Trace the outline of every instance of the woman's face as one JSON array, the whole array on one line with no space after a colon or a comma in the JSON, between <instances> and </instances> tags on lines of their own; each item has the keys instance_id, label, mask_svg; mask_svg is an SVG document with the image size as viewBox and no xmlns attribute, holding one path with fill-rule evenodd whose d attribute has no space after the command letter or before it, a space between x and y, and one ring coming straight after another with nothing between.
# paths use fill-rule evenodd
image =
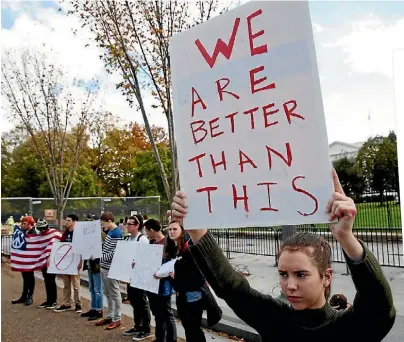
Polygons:
<instances>
[{"instance_id":1,"label":"woman's face","mask_svg":"<svg viewBox=\"0 0 404 342\"><path fill-rule=\"evenodd\" d=\"M169 228L169 236L172 240L176 242L181 236L182 231L180 226L179 224L175 222L170 224L168 230Z\"/></svg>"},{"instance_id":2,"label":"woman's face","mask_svg":"<svg viewBox=\"0 0 404 342\"><path fill-rule=\"evenodd\" d=\"M302 251L291 251L285 250L280 254L278 265L278 270L280 278L280 283L283 293L294 309L297 310L321 308L326 302L324 293L325 287L329 286L331 281L332 270L328 269L323 277L320 276L318 269L313 262L313 258Z\"/></svg>"}]
</instances>

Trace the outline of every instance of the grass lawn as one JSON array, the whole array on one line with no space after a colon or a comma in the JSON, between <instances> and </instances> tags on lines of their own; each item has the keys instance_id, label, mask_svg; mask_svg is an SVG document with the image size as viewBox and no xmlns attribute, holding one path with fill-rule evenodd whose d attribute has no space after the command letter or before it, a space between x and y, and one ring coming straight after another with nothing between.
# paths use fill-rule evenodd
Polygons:
<instances>
[{"instance_id":1,"label":"grass lawn","mask_svg":"<svg viewBox=\"0 0 404 342\"><path fill-rule=\"evenodd\" d=\"M396 202L392 201L384 204L384 206L380 206L380 203L360 203L356 205L358 210L357 217L355 224L355 228L401 228L401 216L400 205L395 203Z\"/></svg>"}]
</instances>

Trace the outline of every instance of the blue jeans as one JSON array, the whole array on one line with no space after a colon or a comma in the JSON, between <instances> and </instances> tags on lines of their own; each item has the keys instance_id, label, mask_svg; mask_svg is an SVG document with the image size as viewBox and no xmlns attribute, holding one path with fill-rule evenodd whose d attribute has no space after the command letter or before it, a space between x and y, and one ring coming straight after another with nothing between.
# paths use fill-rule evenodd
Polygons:
<instances>
[{"instance_id":1,"label":"blue jeans","mask_svg":"<svg viewBox=\"0 0 404 342\"><path fill-rule=\"evenodd\" d=\"M91 296L91 309L101 311L99 310L103 310L103 288L101 278L101 274L100 272L96 273L94 273L89 270L88 269L89 289Z\"/></svg>"}]
</instances>

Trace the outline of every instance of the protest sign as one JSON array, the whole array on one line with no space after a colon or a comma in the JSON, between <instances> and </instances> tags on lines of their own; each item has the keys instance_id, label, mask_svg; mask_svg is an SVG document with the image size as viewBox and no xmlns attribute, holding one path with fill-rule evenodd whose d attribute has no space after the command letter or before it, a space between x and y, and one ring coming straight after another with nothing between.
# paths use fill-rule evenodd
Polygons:
<instances>
[{"instance_id":1,"label":"protest sign","mask_svg":"<svg viewBox=\"0 0 404 342\"><path fill-rule=\"evenodd\" d=\"M134 258L135 264L133 269L131 273L131 279L130 286L145 290L157 294L159 289L160 280L154 278L154 274L158 271L162 263L163 245L153 244L147 244L135 243L135 251Z\"/></svg>"},{"instance_id":2,"label":"protest sign","mask_svg":"<svg viewBox=\"0 0 404 342\"><path fill-rule=\"evenodd\" d=\"M91 256L93 259L97 258L101 258L102 254L101 223L99 219L95 221L80 221L76 222L74 230L72 245L73 253L82 255L83 260L88 260Z\"/></svg>"},{"instance_id":3,"label":"protest sign","mask_svg":"<svg viewBox=\"0 0 404 342\"><path fill-rule=\"evenodd\" d=\"M78 267L80 260L80 255L73 253L72 244L64 242L53 242L52 248L49 261L49 266L47 272L53 274L75 275L79 273L77 267Z\"/></svg>"},{"instance_id":4,"label":"protest sign","mask_svg":"<svg viewBox=\"0 0 404 342\"><path fill-rule=\"evenodd\" d=\"M131 264L134 259L135 255L135 248L136 242L132 241L124 241L120 240L122 241L118 241L113 258L110 269L108 274L108 278L114 279L129 283L131 278L132 270Z\"/></svg>"},{"instance_id":5,"label":"protest sign","mask_svg":"<svg viewBox=\"0 0 404 342\"><path fill-rule=\"evenodd\" d=\"M328 222L328 217L325 212L326 205L333 191L332 172L310 15L307 2L281 2L263 1L248 3L173 37L170 43L170 48L174 109L174 120L181 188L187 194L189 206L183 225L189 229L208 228L224 228L305 224Z\"/></svg>"}]
</instances>

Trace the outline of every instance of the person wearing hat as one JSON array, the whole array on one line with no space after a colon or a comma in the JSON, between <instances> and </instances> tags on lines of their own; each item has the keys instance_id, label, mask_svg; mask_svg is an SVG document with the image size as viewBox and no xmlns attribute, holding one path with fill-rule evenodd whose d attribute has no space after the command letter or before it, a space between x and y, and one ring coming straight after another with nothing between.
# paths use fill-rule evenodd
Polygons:
<instances>
[{"instance_id":1,"label":"person wearing hat","mask_svg":"<svg viewBox=\"0 0 404 342\"><path fill-rule=\"evenodd\" d=\"M23 283L23 291L20 298L16 300L12 300L12 304L20 304L25 303L26 307L33 303L33 297L35 285L35 280L34 271L22 271ZM33 217L27 215L22 218L21 223L21 227L15 226L13 237L13 249L16 241L24 241L27 234L36 234L36 231L34 227L35 221Z\"/></svg>"},{"instance_id":2,"label":"person wearing hat","mask_svg":"<svg viewBox=\"0 0 404 342\"><path fill-rule=\"evenodd\" d=\"M46 257L46 261L45 265L41 270L44 279L46 294L46 301L39 305L38 308L55 309L57 305L57 291L56 278L56 274L51 274L47 272L50 254L50 252ZM51 232L57 230L49 228L49 225L45 218L41 218L37 220L36 227L40 234L44 236L53 233Z\"/></svg>"},{"instance_id":3,"label":"person wearing hat","mask_svg":"<svg viewBox=\"0 0 404 342\"><path fill-rule=\"evenodd\" d=\"M345 296L342 294L335 294L331 297L330 302L330 306L335 309L339 311L344 310L350 307L350 304L348 304L346 296Z\"/></svg>"}]
</instances>

